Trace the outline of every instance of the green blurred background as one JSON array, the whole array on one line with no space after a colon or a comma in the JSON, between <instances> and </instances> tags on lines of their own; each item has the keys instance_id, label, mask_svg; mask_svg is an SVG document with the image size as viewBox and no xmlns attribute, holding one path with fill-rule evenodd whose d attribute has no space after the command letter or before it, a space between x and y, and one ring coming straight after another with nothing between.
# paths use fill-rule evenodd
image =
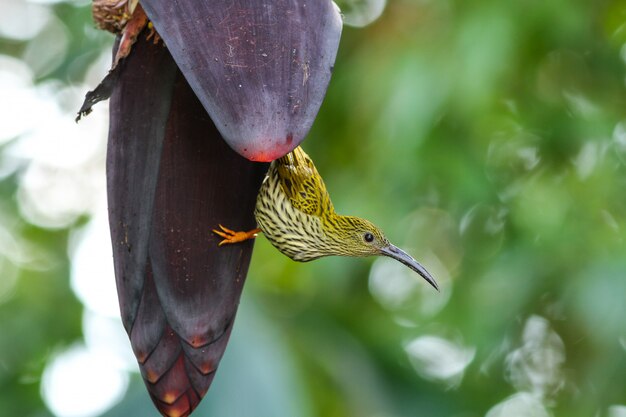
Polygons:
<instances>
[{"instance_id":1,"label":"green blurred background","mask_svg":"<svg viewBox=\"0 0 626 417\"><path fill-rule=\"evenodd\" d=\"M626 416L626 184L626 2L595 0L473 0L391 0L378 20L363 28L346 27L328 94L305 146L323 175L338 211L370 218L431 270L443 288L438 294L415 275L388 260L329 258L306 264L291 262L261 237L257 243L233 336L212 387L195 415L239 417L409 417ZM0 25L0 416L156 416L144 389L118 317L104 199L104 155L108 104L99 104L93 114L76 126L72 120L83 96L107 71L113 37L94 28L88 2L2 0ZM384 3L356 1L343 4L348 22L364 23L377 15Z\"/></svg>"}]
</instances>

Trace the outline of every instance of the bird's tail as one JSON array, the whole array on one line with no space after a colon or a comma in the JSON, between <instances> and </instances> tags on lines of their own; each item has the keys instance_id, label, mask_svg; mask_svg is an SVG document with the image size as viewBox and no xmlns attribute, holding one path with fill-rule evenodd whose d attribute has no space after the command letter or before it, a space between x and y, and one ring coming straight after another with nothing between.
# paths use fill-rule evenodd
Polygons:
<instances>
[{"instance_id":1,"label":"bird's tail","mask_svg":"<svg viewBox=\"0 0 626 417\"><path fill-rule=\"evenodd\" d=\"M314 168L314 165L311 159L304 151L301 146L297 146L293 151L286 155L278 159L279 164L288 166L301 167Z\"/></svg>"}]
</instances>

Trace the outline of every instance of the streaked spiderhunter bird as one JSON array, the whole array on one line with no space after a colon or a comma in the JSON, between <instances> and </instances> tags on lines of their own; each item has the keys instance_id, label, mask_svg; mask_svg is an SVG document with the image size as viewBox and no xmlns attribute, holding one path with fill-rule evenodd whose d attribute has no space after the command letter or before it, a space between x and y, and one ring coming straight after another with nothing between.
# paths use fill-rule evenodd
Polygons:
<instances>
[{"instance_id":1,"label":"streaked spiderhunter bird","mask_svg":"<svg viewBox=\"0 0 626 417\"><path fill-rule=\"evenodd\" d=\"M438 291L438 284L425 268L408 254L389 242L381 230L369 221L358 217L340 215L336 213L325 185L312 160L301 148L297 147L290 153L272 162L258 194L254 213L259 228L244 232L236 232L220 225L221 230L212 231L224 238L218 245L237 243L255 237L259 232L263 232L269 241L281 252L295 261L305 262L331 255L362 257L378 255L386 256L397 260L415 271Z\"/></svg>"}]
</instances>

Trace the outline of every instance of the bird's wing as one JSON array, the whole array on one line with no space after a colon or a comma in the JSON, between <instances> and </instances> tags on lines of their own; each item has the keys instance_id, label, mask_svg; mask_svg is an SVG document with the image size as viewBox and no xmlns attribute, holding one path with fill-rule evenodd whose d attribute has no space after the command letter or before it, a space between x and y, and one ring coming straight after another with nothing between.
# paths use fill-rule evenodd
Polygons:
<instances>
[{"instance_id":1,"label":"bird's wing","mask_svg":"<svg viewBox=\"0 0 626 417\"><path fill-rule=\"evenodd\" d=\"M324 183L313 162L299 146L291 153L277 160L276 169L283 190L289 199L293 207L301 211L306 214L319 216L324 212L333 210L331 202Z\"/></svg>"}]
</instances>

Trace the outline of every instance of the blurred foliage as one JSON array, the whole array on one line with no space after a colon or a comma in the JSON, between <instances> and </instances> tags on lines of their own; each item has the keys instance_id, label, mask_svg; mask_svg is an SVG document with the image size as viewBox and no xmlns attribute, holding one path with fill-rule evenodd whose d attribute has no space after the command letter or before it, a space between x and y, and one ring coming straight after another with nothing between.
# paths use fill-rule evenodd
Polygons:
<instances>
[{"instance_id":1,"label":"blurred foliage","mask_svg":"<svg viewBox=\"0 0 626 417\"><path fill-rule=\"evenodd\" d=\"M626 119L625 110L626 3L622 1L513 1L391 0L379 20L362 29L346 27L327 97L305 146L324 178L339 212L365 216L380 225L397 245L405 247L429 268L442 284L441 294L382 260L330 258L306 264L295 263L275 251L262 237L258 239L235 331L217 376L197 415L261 416L419 416L626 416L626 388L626 197ZM6 415L49 416L40 397L41 374L52 353L81 340L81 305L69 286L68 233L82 225L80 218L66 226L48 229L30 223L19 203L19 190L28 161L0 180L0 319L0 405ZM28 50L43 51L59 38L46 36L45 28L31 39L0 39L0 53L21 59L32 68L37 84L53 81L65 85L83 82L89 64L110 47L113 38L94 30L88 3L47 5L66 42L61 60ZM106 417L156 414L135 375L124 400L106 413ZM44 254L45 263L10 256L9 240ZM21 138L15 137L1 151Z\"/></svg>"}]
</instances>

